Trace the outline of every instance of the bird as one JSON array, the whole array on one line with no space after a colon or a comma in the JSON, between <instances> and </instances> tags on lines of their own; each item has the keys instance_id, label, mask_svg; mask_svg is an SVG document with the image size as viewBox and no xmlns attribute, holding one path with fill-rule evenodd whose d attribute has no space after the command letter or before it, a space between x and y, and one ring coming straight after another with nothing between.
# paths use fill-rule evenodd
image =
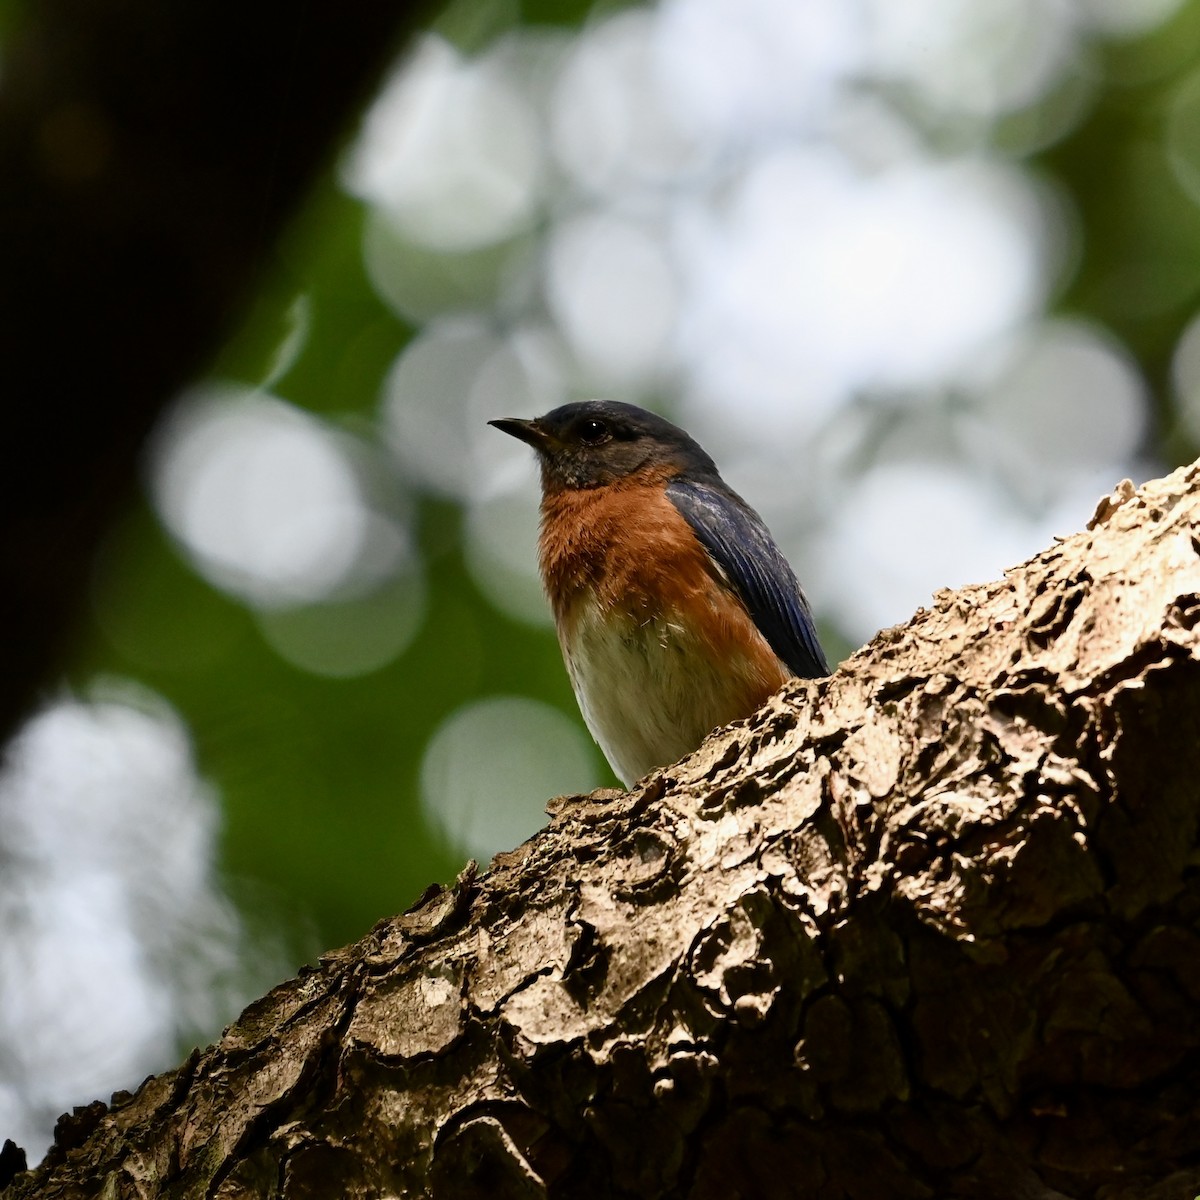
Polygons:
<instances>
[{"instance_id":1,"label":"bird","mask_svg":"<svg viewBox=\"0 0 1200 1200\"><path fill-rule=\"evenodd\" d=\"M538 564L567 670L584 721L615 773L627 786L693 752L714 729L751 714L791 677L821 677L831 673L803 589L760 516L722 479L714 460L684 430L657 414L621 401L590 400L568 403L534 419L500 418L488 423L534 448L542 472Z\"/></svg>"}]
</instances>

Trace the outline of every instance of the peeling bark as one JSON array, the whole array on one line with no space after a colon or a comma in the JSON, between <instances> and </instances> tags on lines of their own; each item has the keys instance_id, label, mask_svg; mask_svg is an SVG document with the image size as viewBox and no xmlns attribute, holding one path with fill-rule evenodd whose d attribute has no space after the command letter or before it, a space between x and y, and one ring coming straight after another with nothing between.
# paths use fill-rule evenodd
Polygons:
<instances>
[{"instance_id":1,"label":"peeling bark","mask_svg":"<svg viewBox=\"0 0 1200 1200\"><path fill-rule=\"evenodd\" d=\"M1090 530L1061 542L997 582L942 593L905 627L885 631L826 681L794 682L750 720L716 734L692 757L632 790L558 799L549 828L478 875L474 869L251 1006L217 1044L138 1090L64 1119L47 1163L14 1179L4 1200L31 1197L619 1197L988 1198L1189 1200L1200 1188L1200 875L1196 872L1200 774L1200 466L1134 491L1125 484L1100 506Z\"/></svg>"}]
</instances>

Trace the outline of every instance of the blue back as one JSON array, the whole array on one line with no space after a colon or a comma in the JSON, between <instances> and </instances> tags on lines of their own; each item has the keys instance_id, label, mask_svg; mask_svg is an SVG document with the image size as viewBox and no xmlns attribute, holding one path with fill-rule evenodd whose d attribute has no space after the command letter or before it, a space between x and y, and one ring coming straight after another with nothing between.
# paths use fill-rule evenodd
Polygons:
<instances>
[{"instance_id":1,"label":"blue back","mask_svg":"<svg viewBox=\"0 0 1200 1200\"><path fill-rule=\"evenodd\" d=\"M681 475L667 484L666 494L727 578L772 650L799 677L828 676L830 670L816 633L811 611L796 576L758 515L740 497L720 481L702 481Z\"/></svg>"}]
</instances>

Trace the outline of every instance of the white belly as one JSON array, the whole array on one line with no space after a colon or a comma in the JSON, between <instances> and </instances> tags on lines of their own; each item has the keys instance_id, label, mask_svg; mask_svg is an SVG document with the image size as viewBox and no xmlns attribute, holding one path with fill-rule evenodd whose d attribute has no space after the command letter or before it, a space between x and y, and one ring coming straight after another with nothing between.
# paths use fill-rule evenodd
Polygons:
<instances>
[{"instance_id":1,"label":"white belly","mask_svg":"<svg viewBox=\"0 0 1200 1200\"><path fill-rule=\"evenodd\" d=\"M748 677L751 663L718 662L707 645L692 631L661 616L640 625L629 619L621 636L595 606L586 603L573 621L569 640L560 638L568 671L584 720L618 777L629 785L655 768L670 764L694 750L715 727L748 714L746 694L754 685Z\"/></svg>"}]
</instances>

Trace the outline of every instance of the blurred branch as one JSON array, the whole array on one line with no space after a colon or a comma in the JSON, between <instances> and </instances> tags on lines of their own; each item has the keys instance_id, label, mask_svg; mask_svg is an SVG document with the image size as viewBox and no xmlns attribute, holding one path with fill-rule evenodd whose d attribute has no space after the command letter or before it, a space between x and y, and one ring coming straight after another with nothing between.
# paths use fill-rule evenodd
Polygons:
<instances>
[{"instance_id":1,"label":"blurred branch","mask_svg":"<svg viewBox=\"0 0 1200 1200\"><path fill-rule=\"evenodd\" d=\"M1200 466L1134 491L1126 485L1102 505L1090 531L1061 542L997 582L944 593L906 627L886 631L827 681L796 683L748 721L712 738L690 759L633 790L558 800L551 827L477 877L474 871L252 1006L216 1045L139 1090L64 1118L46 1165L13 1181L5 1198L141 1196L715 1197L1139 1198L1193 1196L1200 1064L1200 877L1194 869L1200 825Z\"/></svg>"},{"instance_id":2,"label":"blurred branch","mask_svg":"<svg viewBox=\"0 0 1200 1200\"><path fill-rule=\"evenodd\" d=\"M397 49L399 38L429 13L429 4L376 0L340 6L316 3L153 2L88 3L36 0L12 44L0 47L0 328L3 332L4 461L0 476L0 578L6 649L0 700L0 736L9 731L64 659L66 640L87 588L91 559L102 532L130 495L140 447L160 407L206 363L228 333L275 240Z\"/></svg>"}]
</instances>

